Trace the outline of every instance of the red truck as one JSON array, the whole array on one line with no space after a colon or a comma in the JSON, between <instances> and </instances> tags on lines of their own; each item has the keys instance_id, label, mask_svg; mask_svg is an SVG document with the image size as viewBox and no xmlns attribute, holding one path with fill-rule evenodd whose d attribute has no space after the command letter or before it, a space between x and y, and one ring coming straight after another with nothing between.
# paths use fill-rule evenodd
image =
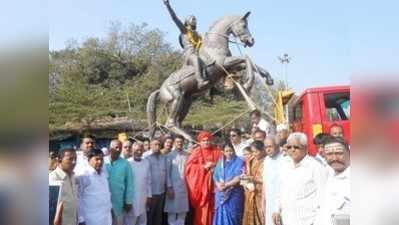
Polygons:
<instances>
[{"instance_id":1,"label":"red truck","mask_svg":"<svg viewBox=\"0 0 399 225\"><path fill-rule=\"evenodd\" d=\"M299 131L304 133L307 135L309 144L309 154L313 156L317 154L317 149L313 142L313 138L318 134L322 132L328 133L331 125L336 124L341 125L344 130L344 138L349 144L351 139L350 124L350 86L328 86L330 87L310 88L305 90L299 97L289 102L291 127L293 131Z\"/></svg>"}]
</instances>

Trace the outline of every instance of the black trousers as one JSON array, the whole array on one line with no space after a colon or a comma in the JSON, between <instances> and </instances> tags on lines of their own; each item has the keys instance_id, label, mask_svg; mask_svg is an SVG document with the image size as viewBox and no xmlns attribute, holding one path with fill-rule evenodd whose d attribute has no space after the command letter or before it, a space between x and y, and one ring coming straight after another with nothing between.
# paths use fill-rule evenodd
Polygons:
<instances>
[{"instance_id":1,"label":"black trousers","mask_svg":"<svg viewBox=\"0 0 399 225\"><path fill-rule=\"evenodd\" d=\"M158 195L153 195L152 198L148 213L147 214L147 225L163 225L163 215L165 200L165 194L162 194Z\"/></svg>"}]
</instances>

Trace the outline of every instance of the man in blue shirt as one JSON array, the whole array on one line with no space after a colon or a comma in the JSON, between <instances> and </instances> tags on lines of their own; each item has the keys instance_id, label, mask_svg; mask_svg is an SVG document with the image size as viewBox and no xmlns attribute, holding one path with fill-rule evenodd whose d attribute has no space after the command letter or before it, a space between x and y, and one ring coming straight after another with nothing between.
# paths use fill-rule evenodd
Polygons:
<instances>
[{"instance_id":1,"label":"man in blue shirt","mask_svg":"<svg viewBox=\"0 0 399 225\"><path fill-rule=\"evenodd\" d=\"M124 210L127 214L132 208L132 202L134 189L133 184L133 176L130 164L129 165L128 161L120 157L121 152L122 148L122 143L118 140L112 140L110 144L110 162L106 164L106 168L108 173L108 179L111 193L112 211L112 215L113 225L123 225L123 218Z\"/></svg>"}]
</instances>

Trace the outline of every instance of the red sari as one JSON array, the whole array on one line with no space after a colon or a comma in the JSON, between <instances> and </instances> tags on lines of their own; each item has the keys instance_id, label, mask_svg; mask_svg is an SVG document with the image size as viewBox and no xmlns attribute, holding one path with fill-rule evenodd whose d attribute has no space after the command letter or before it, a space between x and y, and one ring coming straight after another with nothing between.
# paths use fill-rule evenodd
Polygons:
<instances>
[{"instance_id":1,"label":"red sari","mask_svg":"<svg viewBox=\"0 0 399 225\"><path fill-rule=\"evenodd\" d=\"M209 149L202 149L199 147L195 148L189 156L186 162L185 167L185 174L188 192L188 195L190 204L194 210L194 225L211 225L213 220L214 208L214 199L215 193L214 193L213 170L204 169L204 165L208 162L213 162L216 164L219 159L221 155L221 150L215 146L213 146Z\"/></svg>"}]
</instances>

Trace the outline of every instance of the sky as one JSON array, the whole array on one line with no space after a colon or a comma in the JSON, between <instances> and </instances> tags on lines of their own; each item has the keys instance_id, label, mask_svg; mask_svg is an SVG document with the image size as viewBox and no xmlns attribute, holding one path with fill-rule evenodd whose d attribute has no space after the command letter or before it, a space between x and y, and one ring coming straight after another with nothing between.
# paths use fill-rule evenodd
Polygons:
<instances>
[{"instance_id":1,"label":"sky","mask_svg":"<svg viewBox=\"0 0 399 225\"><path fill-rule=\"evenodd\" d=\"M350 84L352 75L380 71L399 72L399 65L397 61L399 54L399 36L398 25L399 17L396 12L399 4L393 1L375 3L375 1L343 1L339 0L333 1L307 0L298 1L288 0L202 0L195 1L181 0L170 0L171 5L182 20L189 15L196 15L198 23L198 31L204 34L215 20L225 15L234 14L243 15L248 11L252 11L249 20L249 28L255 40L255 45L251 48L242 49L243 53L250 55L254 62L270 72L273 77L279 80L285 80L282 66L277 57L287 52L291 60L287 67L287 79L289 86L298 92L310 87ZM49 50L56 50L64 48L68 40L75 39L80 42L89 37L104 37L112 21L120 21L124 27L131 23L139 24L147 23L150 29L157 28L166 33L166 40L172 44L176 49L180 48L177 41L178 29L172 21L161 0L58 0L50 1L48 6L49 30ZM240 55L235 46L231 46L234 55Z\"/></svg>"}]
</instances>

